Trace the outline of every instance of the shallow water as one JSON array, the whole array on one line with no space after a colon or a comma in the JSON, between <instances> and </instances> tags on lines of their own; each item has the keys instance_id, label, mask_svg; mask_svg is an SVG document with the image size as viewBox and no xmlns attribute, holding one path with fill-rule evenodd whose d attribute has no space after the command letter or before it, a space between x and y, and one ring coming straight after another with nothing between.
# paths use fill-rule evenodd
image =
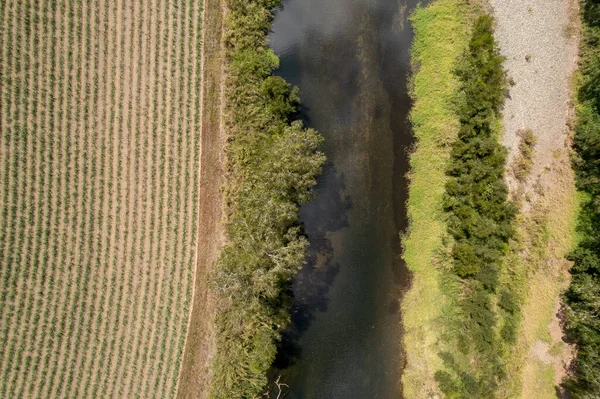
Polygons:
<instances>
[{"instance_id":1,"label":"shallow water","mask_svg":"<svg viewBox=\"0 0 600 399\"><path fill-rule=\"evenodd\" d=\"M302 101L301 116L307 125L320 131L326 139L323 149L329 160L317 185L318 197L301 209L301 217L311 244L309 261L293 282L294 300L291 326L284 333L272 377L287 385L282 387L286 399L323 398L399 398L401 394L398 384L402 367L400 299L410 277L400 259L400 234L406 227L405 201L406 195L407 152L412 142L407 116L410 105L407 90L412 33L407 19L417 0L284 0L284 6L276 15L270 40L272 47L281 60L281 67L277 73L300 88Z\"/></svg>"}]
</instances>

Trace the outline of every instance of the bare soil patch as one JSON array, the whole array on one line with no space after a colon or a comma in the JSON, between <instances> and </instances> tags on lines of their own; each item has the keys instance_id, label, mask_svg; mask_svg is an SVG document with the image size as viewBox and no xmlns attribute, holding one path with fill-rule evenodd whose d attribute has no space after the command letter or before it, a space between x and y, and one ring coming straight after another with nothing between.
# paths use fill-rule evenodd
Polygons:
<instances>
[{"instance_id":1,"label":"bare soil patch","mask_svg":"<svg viewBox=\"0 0 600 399\"><path fill-rule=\"evenodd\" d=\"M177 397L186 399L207 398L210 384L209 366L214 350L214 329L215 303L209 287L209 277L224 241L222 218L223 197L221 191L224 181L225 144L226 138L222 123L224 75L223 23L225 14L222 0L205 0L202 15L202 62L201 122L199 210L198 243L193 301L180 376Z\"/></svg>"},{"instance_id":2,"label":"bare soil patch","mask_svg":"<svg viewBox=\"0 0 600 399\"><path fill-rule=\"evenodd\" d=\"M571 80L577 65L577 50L578 46L573 19L573 0L490 0L496 20L496 36L506 60L505 64L509 77L513 79L515 84L510 89L510 94L505 104L503 122L504 132L503 143L509 150L509 165L518 155L519 131L531 129L538 139L535 149L535 158L531 176L538 176L551 165L555 151L568 147L569 125L572 110L571 99L572 88ZM510 188L514 191L518 183L508 174ZM526 187L532 191L534 179L530 179Z\"/></svg>"},{"instance_id":3,"label":"bare soil patch","mask_svg":"<svg viewBox=\"0 0 600 399\"><path fill-rule=\"evenodd\" d=\"M575 206L573 173L570 166L570 124L573 112L572 95L572 78L577 66L578 37L577 4L576 0L490 0L496 23L496 37L506 58L505 64L509 76L514 82L504 108L503 123L504 132L503 143L509 150L507 178L512 200L519 201L526 218L543 218L548 236L543 262L538 269L529 271L529 290L525 305L520 345L524 349L523 384L523 398L537 391L543 386L554 393L554 389L549 384L558 384L565 373L572 349L562 342L562 331L560 327L558 306L560 293L567 287L569 263L563 258L571 243L571 229ZM536 138L531 167L526 178L518 178L512 169L522 155L519 149L520 132L531 130ZM550 375L547 371L548 366L554 371Z\"/></svg>"}]
</instances>

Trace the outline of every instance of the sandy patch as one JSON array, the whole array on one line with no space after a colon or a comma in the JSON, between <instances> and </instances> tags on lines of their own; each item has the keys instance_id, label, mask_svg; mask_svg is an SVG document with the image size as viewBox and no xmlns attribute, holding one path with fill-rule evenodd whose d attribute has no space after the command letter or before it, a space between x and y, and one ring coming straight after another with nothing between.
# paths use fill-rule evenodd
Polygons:
<instances>
[{"instance_id":1,"label":"sandy patch","mask_svg":"<svg viewBox=\"0 0 600 399\"><path fill-rule=\"evenodd\" d=\"M533 164L528 178L520 182L511 171L506 176L512 198L522 197L522 210L528 218L532 210L542 210L548 219L548 229L551 235L558 231L565 233L571 214L573 190L573 175L569 162L570 124L573 115L572 92L572 78L577 66L578 36L578 10L576 0L490 0L496 22L496 36L503 54L506 58L505 66L509 76L514 82L504 108L503 123L504 130L503 143L509 150L508 166L512 165L519 156L520 131L531 130L538 139L534 149ZM536 288L538 284L530 284L530 291L526 306L523 337L528 353L523 370L523 395L535 391L535 378L530 377L545 366L553 369L553 378L555 386L561 382L573 350L562 342L563 334L559 318L559 294L568 279L569 264L563 259L568 246L566 237L550 236L543 266L529 277L531 282L541 273L548 277L545 293ZM543 315L551 312L552 316L549 325Z\"/></svg>"},{"instance_id":2,"label":"sandy patch","mask_svg":"<svg viewBox=\"0 0 600 399\"><path fill-rule=\"evenodd\" d=\"M570 103L571 93L571 79L576 68L577 52L576 30L573 25L577 15L572 0L490 0L496 20L496 37L500 45L502 53L506 58L505 66L515 85L510 88L510 94L505 104L503 121L504 129L503 143L509 150L509 164L518 154L519 130L531 129L538 138L532 176L538 175L551 164L554 152L566 147L569 134L569 122L572 107ZM509 177L510 190L516 189L517 182Z\"/></svg>"}]
</instances>

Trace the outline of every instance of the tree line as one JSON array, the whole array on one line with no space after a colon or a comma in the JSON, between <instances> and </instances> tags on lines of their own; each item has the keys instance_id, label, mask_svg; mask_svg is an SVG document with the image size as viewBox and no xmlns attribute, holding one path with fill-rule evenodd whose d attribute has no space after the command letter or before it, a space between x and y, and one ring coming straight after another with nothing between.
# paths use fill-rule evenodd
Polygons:
<instances>
[{"instance_id":1,"label":"tree line","mask_svg":"<svg viewBox=\"0 0 600 399\"><path fill-rule=\"evenodd\" d=\"M216 340L217 349L212 364L211 398L257 398L267 383L266 373L274 360L279 332L289 321L290 281L304 263L308 241L303 235L298 216L300 205L310 200L325 157L318 149L323 139L316 130L304 128L301 122L293 119L299 102L298 89L291 87L282 77L272 76L280 61L268 46L267 37L278 0L227 0L228 10L225 38L227 73L225 100L227 129L229 136L227 151L227 185L225 194L226 232L227 243L219 258L212 284L218 300Z\"/></svg>"},{"instance_id":2,"label":"tree line","mask_svg":"<svg viewBox=\"0 0 600 399\"><path fill-rule=\"evenodd\" d=\"M459 318L455 336L460 353L441 353L447 371L438 371L435 376L440 388L448 397L473 398L492 398L505 374L501 356L502 341L515 339L515 326L508 322L500 329L496 303L508 314L518 312L516 301L509 292L498 293L499 279L509 240L514 234L513 223L517 210L508 200L508 190L504 180L506 149L499 143L497 127L501 108L507 95L507 80L498 46L494 38L493 19L485 14L475 20L468 48L459 62L455 72L460 84L456 103L460 126L457 139L452 145L450 164L447 170L448 179L443 207L447 213L448 232L453 239L452 255L453 273L461 288L459 303Z\"/></svg>"},{"instance_id":3,"label":"tree line","mask_svg":"<svg viewBox=\"0 0 600 399\"><path fill-rule=\"evenodd\" d=\"M600 0L582 0L582 42L580 54L580 77L578 89L578 105L573 146L574 150L573 162L578 190L586 195L581 206L578 224L581 239L577 247L568 257L574 262L571 272L572 281L564 297L566 305L567 337L577 345L577 355L572 364L573 375L564 383L574 399L595 398L600 397Z\"/></svg>"}]
</instances>

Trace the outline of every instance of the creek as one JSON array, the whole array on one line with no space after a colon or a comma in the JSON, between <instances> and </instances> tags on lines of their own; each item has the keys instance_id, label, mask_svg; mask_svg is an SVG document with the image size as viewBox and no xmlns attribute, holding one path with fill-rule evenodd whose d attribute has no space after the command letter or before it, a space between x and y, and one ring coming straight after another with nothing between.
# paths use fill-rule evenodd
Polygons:
<instances>
[{"instance_id":1,"label":"creek","mask_svg":"<svg viewBox=\"0 0 600 399\"><path fill-rule=\"evenodd\" d=\"M276 14L269 43L282 62L277 74L299 87L302 103L300 114L306 125L320 131L326 139L323 148L328 160L317 186L317 198L301 208L301 219L310 242L309 260L293 282L292 324L284 331L270 379L289 385L282 387L286 399L342 399L401 398L399 384L403 362L400 300L409 283L409 274L400 258L401 248L400 235L407 227L405 204L407 188L408 152L413 142L408 117L410 106L407 83L410 67L410 49L412 33L408 18L417 0L284 0L283 6ZM273 388L273 398L277 397L277 388Z\"/></svg>"}]
</instances>

